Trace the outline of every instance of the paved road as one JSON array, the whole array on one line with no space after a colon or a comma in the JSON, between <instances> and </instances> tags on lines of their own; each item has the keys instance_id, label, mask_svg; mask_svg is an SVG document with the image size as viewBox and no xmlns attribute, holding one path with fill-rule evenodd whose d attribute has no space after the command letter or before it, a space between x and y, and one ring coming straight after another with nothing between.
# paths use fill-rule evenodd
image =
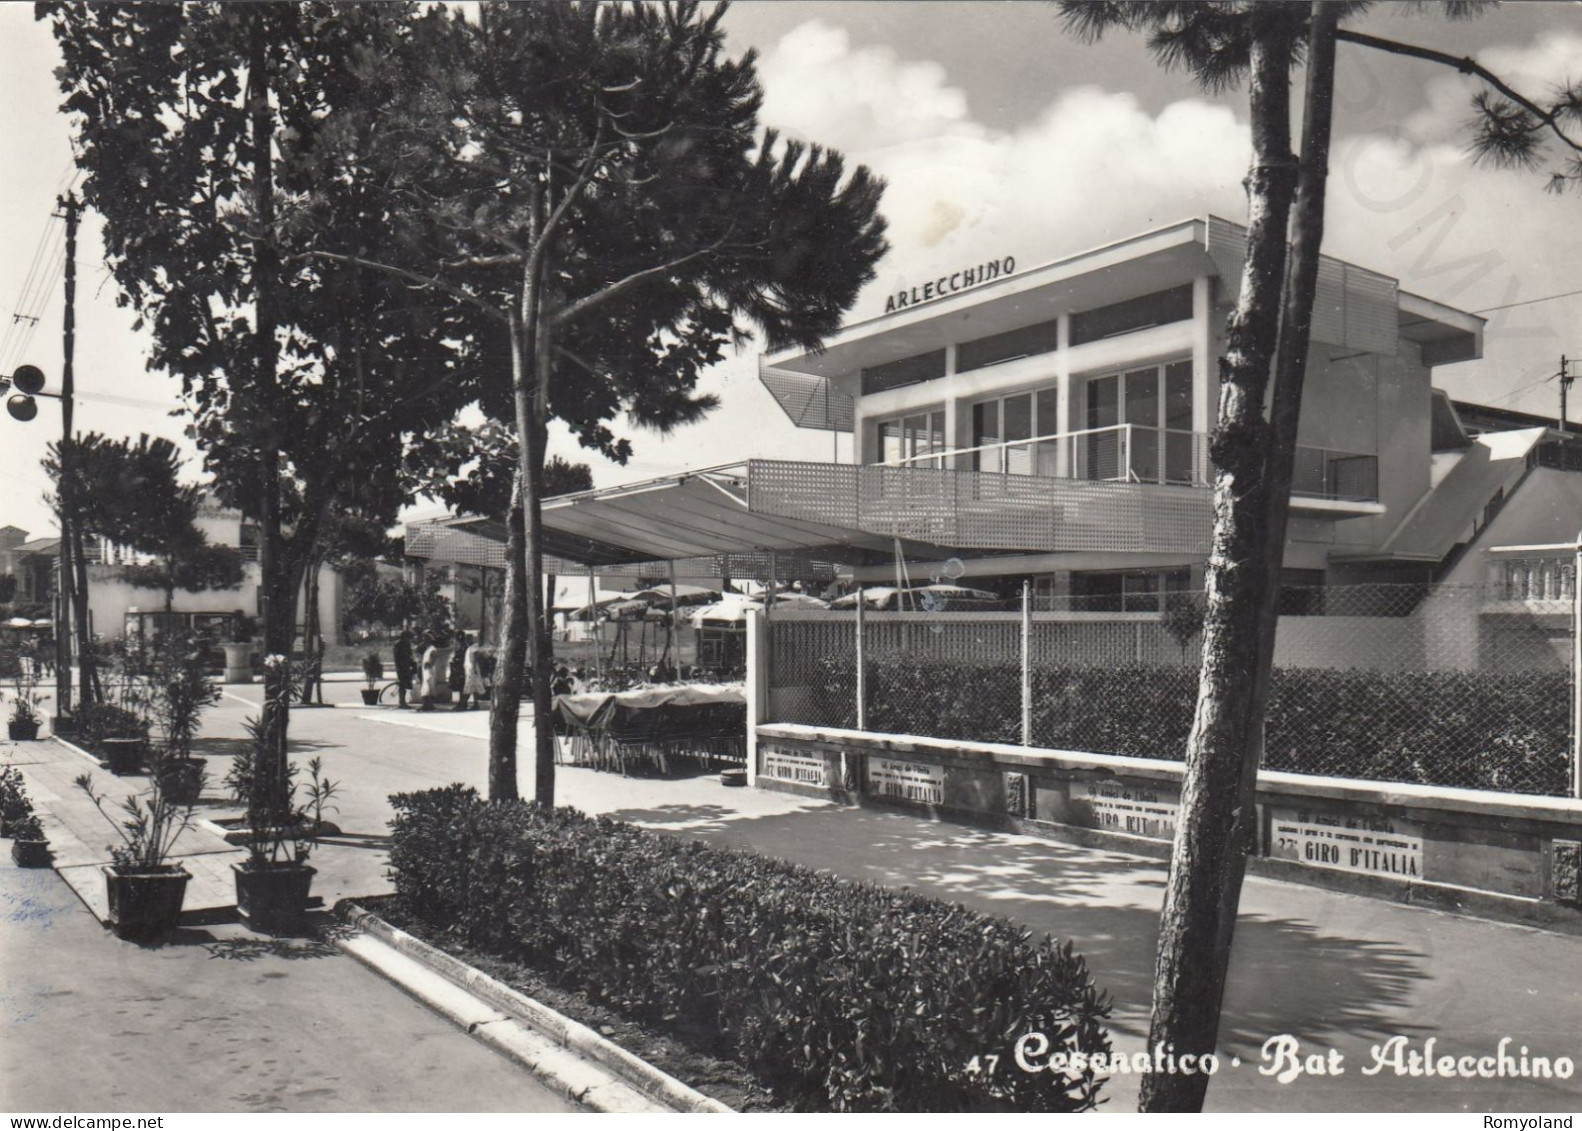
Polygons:
<instances>
[{"instance_id":1,"label":"paved road","mask_svg":"<svg viewBox=\"0 0 1582 1131\"><path fill-rule=\"evenodd\" d=\"M1400 1035L1416 1050L1432 1036L1436 1054L1492 1056L1502 1036L1513 1038L1508 1050L1582 1060L1582 939L1449 915L1254 877L1246 885L1222 1033L1222 1053L1243 1058L1240 1068L1227 1067L1209 1088L1210 1109L1279 1111L1374 1110L1556 1111L1582 1107L1579 1080L1476 1079L1364 1074L1373 1046ZM855 809L774 793L722 787L712 778L655 781L563 767L558 774L560 802L724 844L742 846L860 879L916 889L1020 920L1035 929L1073 940L1116 1003L1111 1035L1118 1051L1139 1052L1144 1046L1163 865L1153 860L974 830L886 811ZM317 855L328 898L382 889L388 794L457 780L481 785L486 775L485 714L341 708L293 713L292 732L299 762L316 753L343 787L337 819L347 835ZM1339 1077L1305 1074L1283 1084L1257 1071L1262 1043L1279 1033L1295 1036L1305 1053L1339 1049L1346 1071ZM234 688L206 725L211 766L222 777L228 743L239 738L257 688ZM1120 1078L1107 1089L1111 1106L1125 1111L1135 1102L1135 1084ZM331 685L331 698L355 700L355 685ZM532 791L525 761L520 776L524 796Z\"/></svg>"},{"instance_id":2,"label":"paved road","mask_svg":"<svg viewBox=\"0 0 1582 1131\"><path fill-rule=\"evenodd\" d=\"M100 927L54 871L16 869L6 857L0 869L0 1006L6 1036L0 1044L0 1109L16 1112L351 1112L440 1111L559 1112L575 1109L530 1076L325 942L265 939L232 925L180 930L170 944L154 950L121 941Z\"/></svg>"}]
</instances>

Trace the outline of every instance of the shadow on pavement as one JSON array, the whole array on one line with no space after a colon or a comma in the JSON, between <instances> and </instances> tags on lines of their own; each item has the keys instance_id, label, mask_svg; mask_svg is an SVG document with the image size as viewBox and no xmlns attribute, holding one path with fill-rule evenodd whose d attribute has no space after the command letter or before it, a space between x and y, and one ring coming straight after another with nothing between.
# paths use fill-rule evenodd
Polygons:
<instances>
[{"instance_id":1,"label":"shadow on pavement","mask_svg":"<svg viewBox=\"0 0 1582 1131\"><path fill-rule=\"evenodd\" d=\"M786 814L754 816L713 804L674 804L612 811L606 815L668 832L832 870L846 877L951 900L1075 942L1099 984L1117 1004L1111 1026L1116 1033L1145 1038L1151 1000L1159 914L1167 872L1160 861L940 823L884 810L827 806ZM1257 1048L1274 1032L1301 1033L1312 1039L1410 1034L1421 1028L1403 1023L1413 984L1427 976L1427 954L1401 945L1325 931L1303 919L1262 917L1244 912L1237 928L1222 1036L1223 1047Z\"/></svg>"}]
</instances>

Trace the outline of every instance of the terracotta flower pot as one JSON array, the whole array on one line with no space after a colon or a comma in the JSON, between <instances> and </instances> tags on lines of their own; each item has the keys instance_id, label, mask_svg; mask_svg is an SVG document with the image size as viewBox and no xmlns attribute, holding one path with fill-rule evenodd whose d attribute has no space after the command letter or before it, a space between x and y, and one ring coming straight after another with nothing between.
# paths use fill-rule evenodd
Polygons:
<instances>
[{"instance_id":1,"label":"terracotta flower pot","mask_svg":"<svg viewBox=\"0 0 1582 1131\"><path fill-rule=\"evenodd\" d=\"M163 763L159 769L160 787L166 799L178 805L190 805L197 801L201 792L206 759L189 758L185 759L171 759Z\"/></svg>"},{"instance_id":2,"label":"terracotta flower pot","mask_svg":"<svg viewBox=\"0 0 1582 1131\"><path fill-rule=\"evenodd\" d=\"M178 923L190 874L181 865L164 865L148 870L125 869L115 865L105 865L110 923L119 937L130 939L148 939L157 938L173 930Z\"/></svg>"},{"instance_id":3,"label":"terracotta flower pot","mask_svg":"<svg viewBox=\"0 0 1582 1131\"><path fill-rule=\"evenodd\" d=\"M9 738L13 741L33 741L37 739L41 723L37 720L31 721L12 721L8 723L8 730Z\"/></svg>"},{"instance_id":4,"label":"terracotta flower pot","mask_svg":"<svg viewBox=\"0 0 1582 1131\"><path fill-rule=\"evenodd\" d=\"M284 933L298 930L302 927L309 899L312 879L317 870L308 865L288 862L255 868L246 863L232 864L236 885L238 915L244 925L253 930L268 933Z\"/></svg>"},{"instance_id":5,"label":"terracotta flower pot","mask_svg":"<svg viewBox=\"0 0 1582 1131\"><path fill-rule=\"evenodd\" d=\"M134 737L111 737L100 740L100 748L108 764L108 770L118 776L137 773L141 769L145 744L143 739Z\"/></svg>"},{"instance_id":6,"label":"terracotta flower pot","mask_svg":"<svg viewBox=\"0 0 1582 1131\"><path fill-rule=\"evenodd\" d=\"M13 841L11 851L12 859L19 867L32 868L48 867L52 861L48 841L43 839L18 839Z\"/></svg>"},{"instance_id":7,"label":"terracotta flower pot","mask_svg":"<svg viewBox=\"0 0 1582 1131\"><path fill-rule=\"evenodd\" d=\"M361 690L362 700L365 706L377 706L379 699L379 690L376 688L365 688Z\"/></svg>"}]
</instances>

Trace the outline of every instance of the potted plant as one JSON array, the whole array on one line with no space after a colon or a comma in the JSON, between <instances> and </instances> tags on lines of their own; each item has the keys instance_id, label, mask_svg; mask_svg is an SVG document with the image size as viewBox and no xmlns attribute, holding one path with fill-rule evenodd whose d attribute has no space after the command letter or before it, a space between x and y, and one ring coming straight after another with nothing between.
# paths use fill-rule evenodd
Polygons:
<instances>
[{"instance_id":1,"label":"potted plant","mask_svg":"<svg viewBox=\"0 0 1582 1131\"><path fill-rule=\"evenodd\" d=\"M163 649L155 664L153 674L153 713L162 733L162 742L154 754L152 771L159 778L162 791L169 800L178 805L196 803L204 785L206 760L192 756L191 746L204 710L220 699L220 687L205 673L202 640L183 641L180 647Z\"/></svg>"},{"instance_id":2,"label":"potted plant","mask_svg":"<svg viewBox=\"0 0 1582 1131\"><path fill-rule=\"evenodd\" d=\"M37 709L46 697L33 693L34 683L19 676L14 682L14 690L11 695L11 709L8 725L9 738L13 741L32 741L37 739L41 723L41 717Z\"/></svg>"},{"instance_id":3,"label":"potted plant","mask_svg":"<svg viewBox=\"0 0 1582 1131\"><path fill-rule=\"evenodd\" d=\"M20 770L14 767L7 767L0 771L0 836L11 837L16 824L32 812L31 802L27 794L23 777Z\"/></svg>"},{"instance_id":4,"label":"potted plant","mask_svg":"<svg viewBox=\"0 0 1582 1131\"><path fill-rule=\"evenodd\" d=\"M286 796L272 802L250 781L246 783L247 823L249 830L248 857L232 866L235 879L238 916L247 928L266 933L292 933L301 927L309 900L314 868L307 862L323 825L323 816L340 787L323 776L321 759L316 757L308 763L310 777L305 804L299 805L295 766L287 774L290 784ZM263 763L268 738L262 719L251 719L245 724L252 739L251 764L256 766ZM281 709L291 701L292 689L290 679L281 682L276 691Z\"/></svg>"},{"instance_id":5,"label":"potted plant","mask_svg":"<svg viewBox=\"0 0 1582 1131\"><path fill-rule=\"evenodd\" d=\"M370 706L377 705L379 693L377 685L384 677L384 669L379 653L375 650L368 653L362 658L362 669L365 679L366 685L362 692L363 705Z\"/></svg>"},{"instance_id":6,"label":"potted plant","mask_svg":"<svg viewBox=\"0 0 1582 1131\"><path fill-rule=\"evenodd\" d=\"M252 833L247 860L232 865L236 886L238 915L244 925L253 930L272 934L289 933L301 930L309 902L312 880L317 871L307 862L325 824L323 814L336 808L328 803L338 792L340 786L323 776L321 758L315 757L308 762L309 777L305 804L296 806L296 768L292 769L291 803L285 814L271 817L250 804L249 824Z\"/></svg>"},{"instance_id":7,"label":"potted plant","mask_svg":"<svg viewBox=\"0 0 1582 1131\"><path fill-rule=\"evenodd\" d=\"M193 806L175 803L164 795L158 775L153 776L147 795L132 795L121 801L119 816L109 811L107 799L95 791L90 774L82 774L74 781L116 831L122 843L111 848L112 863L102 868L106 878L110 925L122 939L153 940L171 931L178 923L190 874L179 864L172 864L168 859L176 841L192 824Z\"/></svg>"},{"instance_id":8,"label":"potted plant","mask_svg":"<svg viewBox=\"0 0 1582 1131\"><path fill-rule=\"evenodd\" d=\"M51 860L48 841L44 833L38 815L30 813L14 823L12 830L13 840L11 851L12 857L17 866L31 868L48 866Z\"/></svg>"},{"instance_id":9,"label":"potted plant","mask_svg":"<svg viewBox=\"0 0 1582 1131\"><path fill-rule=\"evenodd\" d=\"M225 654L225 672L223 677L224 683L249 683L253 681L252 662L256 624L254 619L239 612L232 619L232 641L221 643Z\"/></svg>"}]
</instances>

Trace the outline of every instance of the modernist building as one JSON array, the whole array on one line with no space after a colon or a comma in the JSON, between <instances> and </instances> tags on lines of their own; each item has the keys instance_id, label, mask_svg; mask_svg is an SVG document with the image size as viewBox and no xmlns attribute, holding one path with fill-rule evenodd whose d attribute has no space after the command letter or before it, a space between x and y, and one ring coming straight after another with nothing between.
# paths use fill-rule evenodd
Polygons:
<instances>
[{"instance_id":1,"label":"modernist building","mask_svg":"<svg viewBox=\"0 0 1582 1131\"><path fill-rule=\"evenodd\" d=\"M1214 217L1184 222L1032 269L1002 258L996 271L955 271L888 297L885 315L847 327L821 350L764 357L760 378L798 426L850 432L856 467L762 473L752 483L756 504L786 515L830 520L949 550L953 574L991 584L1033 577L1045 604L1155 611L1169 589L1200 587L1211 516L1207 437L1215 417L1226 320L1238 294L1246 233L1238 226ZM1527 496L1510 533L1531 544L1570 540L1582 518L1581 448L1542 421L1507 412L1474 416L1480 427L1462 427L1457 406L1433 388L1435 369L1480 358L1484 320L1400 288L1396 279L1325 256L1321 267L1301 419L1286 564L1289 587L1485 578L1488 565L1460 570L1499 512ZM886 580L891 567L875 562L856 569L858 579ZM943 568L937 560L910 562L911 574Z\"/></svg>"}]
</instances>

